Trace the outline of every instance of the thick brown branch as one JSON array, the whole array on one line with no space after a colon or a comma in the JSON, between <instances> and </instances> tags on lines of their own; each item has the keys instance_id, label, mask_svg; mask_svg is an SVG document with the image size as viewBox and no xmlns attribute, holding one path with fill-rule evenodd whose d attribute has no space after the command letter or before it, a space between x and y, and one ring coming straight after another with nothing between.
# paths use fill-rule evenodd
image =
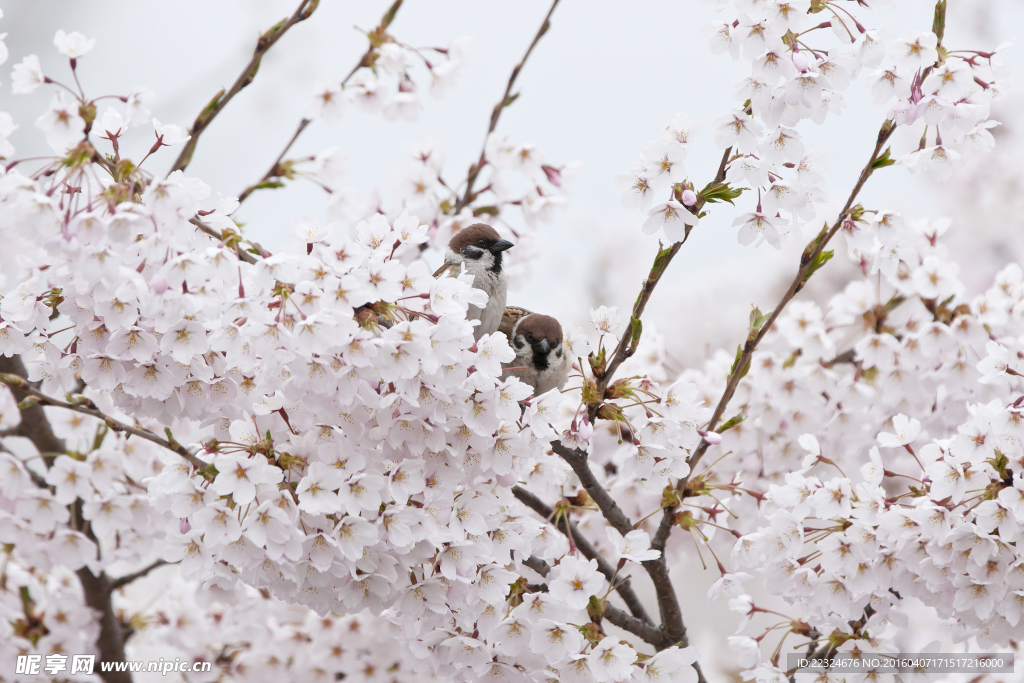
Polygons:
<instances>
[{"instance_id":1,"label":"thick brown branch","mask_svg":"<svg viewBox=\"0 0 1024 683\"><path fill-rule=\"evenodd\" d=\"M111 586L112 590L118 589L148 575L152 571L168 564L165 560L159 559L147 566L135 572L116 578L111 581Z\"/></svg>"},{"instance_id":2,"label":"thick brown branch","mask_svg":"<svg viewBox=\"0 0 1024 683\"><path fill-rule=\"evenodd\" d=\"M208 126L232 99L236 95L253 81L260 66L262 58L285 33L294 25L310 17L318 5L320 0L301 0L295 12L289 17L276 24L259 37L251 59L228 91L221 90L204 108L197 117L190 131L190 136L170 171L184 170L190 163L199 138Z\"/></svg>"},{"instance_id":3,"label":"thick brown branch","mask_svg":"<svg viewBox=\"0 0 1024 683\"><path fill-rule=\"evenodd\" d=\"M514 68L509 79L506 89L501 99L494 107L491 114L488 130L484 140L484 147L481 151L478 161L470 167L466 182L466 188L462 197L458 199L455 208L456 214L474 199L473 189L479 174L486 163L486 149L487 141L496 128L502 111L513 102L516 96L511 95L516 79L535 47L550 27L550 19L560 0L554 0L541 26L520 62Z\"/></svg>"},{"instance_id":4,"label":"thick brown branch","mask_svg":"<svg viewBox=\"0 0 1024 683\"><path fill-rule=\"evenodd\" d=\"M599 570L608 580L612 581L616 571L596 550L573 523L569 521L568 525L577 548L584 557L597 560ZM619 584L616 590L632 614L645 623L653 625L652 621L631 586L630 581L627 579ZM534 494L520 486L514 486L513 492L517 499L546 519L550 518L554 514L554 510Z\"/></svg>"},{"instance_id":5,"label":"thick brown branch","mask_svg":"<svg viewBox=\"0 0 1024 683\"><path fill-rule=\"evenodd\" d=\"M16 374L0 373L0 381L15 390L19 390L36 400L39 404L51 406L89 415L101 420L112 430L137 436L157 444L181 456L197 468L206 465L180 444L165 439L147 430L130 426L112 418L101 411L86 397L74 397L79 403L69 403L55 399L31 387L24 378Z\"/></svg>"},{"instance_id":6,"label":"thick brown branch","mask_svg":"<svg viewBox=\"0 0 1024 683\"><path fill-rule=\"evenodd\" d=\"M646 561L642 563L655 586L662 626L657 641L648 641L660 650L681 642L685 648L688 641L682 614L663 553L658 559ZM633 524L611 496L597 480L588 463L587 454L579 450L567 448L559 442L551 442L552 449L570 465L591 498L596 504L609 524L624 536L635 529Z\"/></svg>"},{"instance_id":7,"label":"thick brown branch","mask_svg":"<svg viewBox=\"0 0 1024 683\"><path fill-rule=\"evenodd\" d=\"M96 642L101 662L125 662L125 633L111 603L111 584L109 578L102 572L97 576L84 566L76 572L79 578L87 604L100 613L100 634ZM18 435L29 439L42 455L47 469L52 466L55 456L66 451L65 443L55 435L43 409L45 401L41 400L37 403L30 400L30 405L20 409L21 419ZM0 356L0 376L11 389L18 403L41 395L26 382L27 370L18 356L8 358ZM100 677L107 683L131 683L132 679L130 672L101 672ZM41 488L48 488L47 484L38 474L30 471L34 483ZM75 508L80 509L81 501L76 501Z\"/></svg>"},{"instance_id":8,"label":"thick brown branch","mask_svg":"<svg viewBox=\"0 0 1024 683\"><path fill-rule=\"evenodd\" d=\"M528 567L542 576L546 577L550 571L551 567L545 560L532 555L521 562Z\"/></svg>"},{"instance_id":9,"label":"thick brown branch","mask_svg":"<svg viewBox=\"0 0 1024 683\"><path fill-rule=\"evenodd\" d=\"M664 639L661 629L638 618L606 602L603 617L616 626L639 637L644 641L657 647L657 643Z\"/></svg>"},{"instance_id":10,"label":"thick brown branch","mask_svg":"<svg viewBox=\"0 0 1024 683\"><path fill-rule=\"evenodd\" d=\"M270 182L274 179L284 177L287 172L282 164L286 155L303 132L312 121L304 118L300 122L296 130L274 162L260 180L249 186L239 195L238 200L240 204L244 201L256 190L280 186ZM394 19L404 0L395 0L383 16L381 22L371 35L381 38L386 34L386 30ZM339 84L343 87L360 68L372 65L374 47L372 43L348 74Z\"/></svg>"},{"instance_id":11,"label":"thick brown branch","mask_svg":"<svg viewBox=\"0 0 1024 683\"><path fill-rule=\"evenodd\" d=\"M577 449L568 448L558 441L549 443L555 453L570 465L589 495L595 502L606 520L623 536L634 530L633 524L611 496L597 480L589 465L586 453Z\"/></svg>"},{"instance_id":12,"label":"thick brown branch","mask_svg":"<svg viewBox=\"0 0 1024 683\"><path fill-rule=\"evenodd\" d=\"M103 662L125 662L125 631L113 608L111 597L113 587L109 578L102 571L97 577L86 566L76 572L82 586L87 604L100 614L100 634L95 645L99 652L99 660ZM129 672L119 671L100 672L100 677L107 683L131 683L132 677Z\"/></svg>"},{"instance_id":13,"label":"thick brown branch","mask_svg":"<svg viewBox=\"0 0 1024 683\"><path fill-rule=\"evenodd\" d=\"M11 434L29 439L41 455L47 469L51 467L56 456L65 452L65 444L54 433L40 404L32 404L20 409L21 421ZM19 356L5 357L0 356L0 374L16 376L22 382L13 384L7 382L17 402L20 403L30 396L32 391L26 380L28 373Z\"/></svg>"}]
</instances>

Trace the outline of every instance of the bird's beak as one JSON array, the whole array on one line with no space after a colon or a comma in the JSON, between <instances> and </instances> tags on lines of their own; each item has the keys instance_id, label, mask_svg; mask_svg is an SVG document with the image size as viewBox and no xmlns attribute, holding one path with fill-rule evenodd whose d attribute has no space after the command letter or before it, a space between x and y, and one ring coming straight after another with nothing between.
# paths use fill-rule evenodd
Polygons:
<instances>
[{"instance_id":1,"label":"bird's beak","mask_svg":"<svg viewBox=\"0 0 1024 683\"><path fill-rule=\"evenodd\" d=\"M499 253L513 247L515 245L506 239L500 239L490 247L490 251L494 254Z\"/></svg>"},{"instance_id":2,"label":"bird's beak","mask_svg":"<svg viewBox=\"0 0 1024 683\"><path fill-rule=\"evenodd\" d=\"M550 349L550 345L547 339L542 339L539 344L541 351L545 354L549 353Z\"/></svg>"}]
</instances>

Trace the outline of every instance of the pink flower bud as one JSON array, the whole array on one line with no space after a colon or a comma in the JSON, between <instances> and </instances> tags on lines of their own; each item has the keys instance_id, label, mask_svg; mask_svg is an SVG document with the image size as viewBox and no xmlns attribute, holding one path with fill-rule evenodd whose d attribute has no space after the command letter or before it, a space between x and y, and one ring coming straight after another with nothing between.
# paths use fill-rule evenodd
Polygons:
<instances>
[{"instance_id":1,"label":"pink flower bud","mask_svg":"<svg viewBox=\"0 0 1024 683\"><path fill-rule=\"evenodd\" d=\"M561 173L559 169L546 165L542 165L541 167L549 182L556 187L561 187L562 183L561 180Z\"/></svg>"},{"instance_id":2,"label":"pink flower bud","mask_svg":"<svg viewBox=\"0 0 1024 683\"><path fill-rule=\"evenodd\" d=\"M710 445L718 445L722 443L722 438L720 434L713 432L698 430L698 434Z\"/></svg>"},{"instance_id":3,"label":"pink flower bud","mask_svg":"<svg viewBox=\"0 0 1024 683\"><path fill-rule=\"evenodd\" d=\"M685 189L682 193L682 203L687 206L692 206L696 203L697 197L693 191L689 189Z\"/></svg>"},{"instance_id":4,"label":"pink flower bud","mask_svg":"<svg viewBox=\"0 0 1024 683\"><path fill-rule=\"evenodd\" d=\"M182 535L187 534L191 529L190 523L187 518L180 518L179 525L179 530Z\"/></svg>"},{"instance_id":5,"label":"pink flower bud","mask_svg":"<svg viewBox=\"0 0 1024 683\"><path fill-rule=\"evenodd\" d=\"M801 73L806 73L809 69L808 61L803 52L793 52L792 57L792 61L795 68Z\"/></svg>"}]
</instances>

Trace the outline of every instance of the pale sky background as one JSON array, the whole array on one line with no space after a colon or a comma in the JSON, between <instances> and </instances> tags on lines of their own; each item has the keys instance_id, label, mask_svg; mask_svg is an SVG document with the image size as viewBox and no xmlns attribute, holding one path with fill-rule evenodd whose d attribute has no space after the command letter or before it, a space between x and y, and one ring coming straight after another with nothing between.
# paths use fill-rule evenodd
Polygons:
<instances>
[{"instance_id":1,"label":"pale sky background","mask_svg":"<svg viewBox=\"0 0 1024 683\"><path fill-rule=\"evenodd\" d=\"M563 321L586 321L591 304L630 306L656 250L656 239L641 234L642 214L622 207L613 175L628 168L646 141L653 140L678 111L704 122L704 132L686 159L690 174L700 188L715 174L720 156L711 141L714 120L736 105L731 90L741 70L728 56L710 56L701 28L715 16L709 6L697 0L562 0L544 37L518 80L519 100L503 114L498 130L514 142L537 142L549 163L583 162L568 209L540 229L547 245L529 280L508 301L553 314ZM258 34L293 10L297 0L176 0L172 3L131 0L0 0L11 58L0 70L0 107L22 124L12 138L20 157L49 153L33 120L46 109L49 93L12 97L9 68L30 53L38 54L48 75L69 80L67 64L51 45L56 29L75 30L97 39L96 49L80 61L80 77L88 94L120 94L139 84L157 91L152 113L163 122L187 126L216 91L231 84L247 62ZM403 160L401 144L435 136L447 149L446 179L459 181L479 154L491 109L550 5L544 0L406 0L390 31L402 41L415 46L443 46L463 35L474 39L457 85L439 102L423 92L425 109L416 123L390 122L350 109L337 126L314 122L289 156L298 157L337 145L349 155L348 184L388 191L388 179ZM236 98L203 135L188 172L231 197L263 174L297 126L316 81L343 78L366 48L365 38L353 27L375 27L388 2L324 0L311 19L293 28L266 57L254 83ZM737 208L717 205L695 231L652 300L645 321L677 335L676 354L684 360L700 359L708 349L741 341L751 303L770 309L783 282L792 277L806 238L793 239L780 251L739 246L731 220L750 207L741 201ZM856 84L844 94L848 111L818 127L806 121L799 130L830 157L828 221L832 221L871 150L886 109L864 103L862 85ZM289 219L313 212L325 217L323 192L310 183L296 182L281 190L258 192L235 217L246 224L246 232L272 250L285 241ZM1020 0L952 0L945 43L955 47L991 47L1012 37L1024 14ZM866 205L903 211L911 218L929 218L964 209L950 206L948 196L964 197L893 166L872 180L861 197ZM705 594L715 574L680 566L680 591L686 615L707 614ZM934 1L902 0L885 22L896 31L929 29ZM149 170L165 173L177 153L162 150ZM732 614L714 628L729 636ZM1018 74L1023 60L1019 48L1010 55ZM1003 119L1019 116L1019 108L1006 104ZM1005 227L1015 235L1022 228L1019 218ZM698 626L693 639L699 643L710 635ZM880 22L867 14L866 25Z\"/></svg>"}]
</instances>

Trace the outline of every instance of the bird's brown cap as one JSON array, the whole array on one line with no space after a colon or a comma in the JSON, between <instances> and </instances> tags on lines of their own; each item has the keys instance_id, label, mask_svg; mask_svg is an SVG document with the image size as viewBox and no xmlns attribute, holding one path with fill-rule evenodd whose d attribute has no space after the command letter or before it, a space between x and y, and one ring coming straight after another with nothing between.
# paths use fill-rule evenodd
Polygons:
<instances>
[{"instance_id":1,"label":"bird's brown cap","mask_svg":"<svg viewBox=\"0 0 1024 683\"><path fill-rule=\"evenodd\" d=\"M466 227L456 232L449 242L449 248L457 254L466 246L476 243L478 239L483 239L487 240L488 244L495 242L501 239L500 235L495 229L488 225L481 223L477 223Z\"/></svg>"},{"instance_id":2,"label":"bird's brown cap","mask_svg":"<svg viewBox=\"0 0 1024 683\"><path fill-rule=\"evenodd\" d=\"M547 339L551 346L561 342L563 338L562 328L557 320L553 317L541 314L533 313L523 318L519 323L515 330L516 334L532 334L535 340Z\"/></svg>"}]
</instances>

